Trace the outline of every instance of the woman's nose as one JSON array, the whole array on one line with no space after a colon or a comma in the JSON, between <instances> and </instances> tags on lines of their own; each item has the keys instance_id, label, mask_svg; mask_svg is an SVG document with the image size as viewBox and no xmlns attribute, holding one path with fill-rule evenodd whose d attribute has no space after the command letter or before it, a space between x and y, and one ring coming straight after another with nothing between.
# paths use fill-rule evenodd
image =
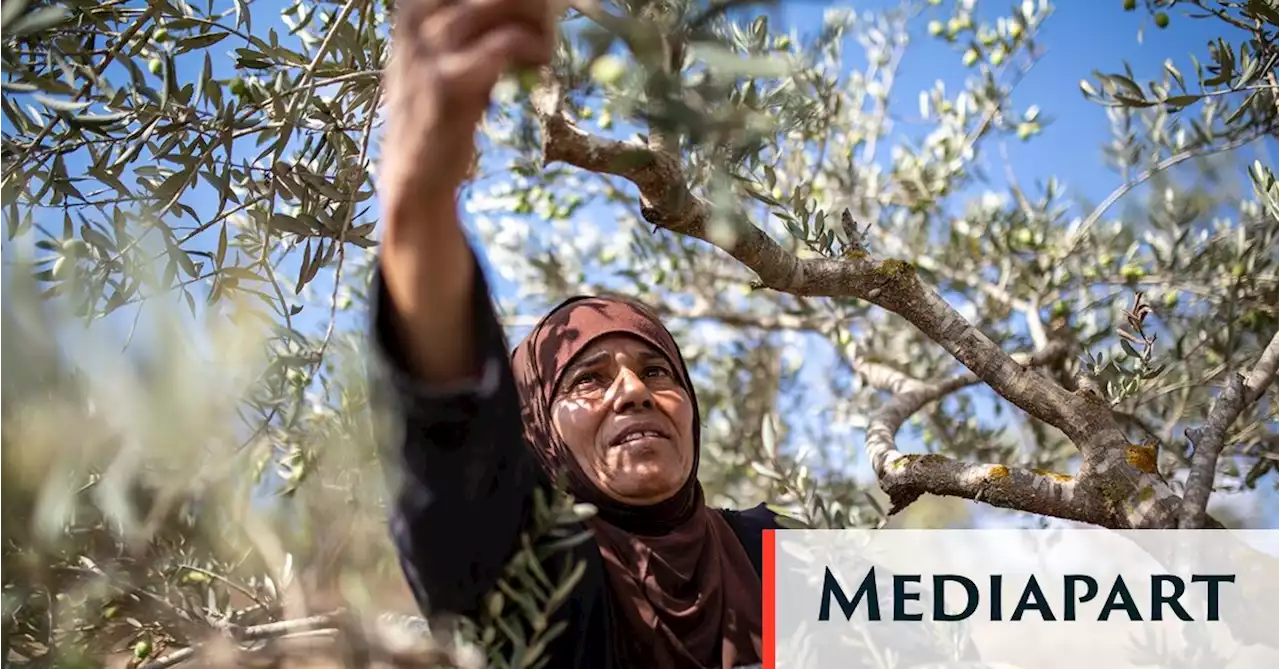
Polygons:
<instances>
[{"instance_id":1,"label":"woman's nose","mask_svg":"<svg viewBox=\"0 0 1280 669\"><path fill-rule=\"evenodd\" d=\"M621 412L638 408L653 408L653 399L646 384L630 369L622 368L615 382L613 401L615 411Z\"/></svg>"}]
</instances>

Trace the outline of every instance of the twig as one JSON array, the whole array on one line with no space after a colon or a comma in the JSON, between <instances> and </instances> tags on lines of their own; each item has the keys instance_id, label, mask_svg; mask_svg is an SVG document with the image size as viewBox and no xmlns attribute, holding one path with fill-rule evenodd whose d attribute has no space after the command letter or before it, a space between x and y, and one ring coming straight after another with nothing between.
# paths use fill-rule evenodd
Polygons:
<instances>
[{"instance_id":1,"label":"twig","mask_svg":"<svg viewBox=\"0 0 1280 669\"><path fill-rule=\"evenodd\" d=\"M1215 147L1200 149L1188 149L1173 155L1161 161L1154 166L1140 173L1133 179L1125 182L1112 191L1073 231L1062 257L1070 256L1092 226L1120 199L1132 190L1157 175L1189 159L1207 156L1235 149L1250 143L1266 135L1266 132L1258 132Z\"/></svg>"},{"instance_id":2,"label":"twig","mask_svg":"<svg viewBox=\"0 0 1280 669\"><path fill-rule=\"evenodd\" d=\"M1191 468L1188 475L1179 518L1179 528L1196 529L1202 526L1205 511L1215 477L1218 458L1223 448L1225 432L1245 409L1257 401L1275 379L1280 358L1280 332L1273 337L1256 364L1245 376L1233 374L1224 389L1215 400L1204 426L1186 430L1186 436L1194 445Z\"/></svg>"},{"instance_id":3,"label":"twig","mask_svg":"<svg viewBox=\"0 0 1280 669\"><path fill-rule=\"evenodd\" d=\"M1000 103L992 104L978 124L966 137L960 151L960 156L969 151L986 132L1003 107ZM1029 61L1015 70L1009 85L1009 91L1014 90L1025 77L1035 66L1043 56L1044 51L1030 53Z\"/></svg>"},{"instance_id":4,"label":"twig","mask_svg":"<svg viewBox=\"0 0 1280 669\"><path fill-rule=\"evenodd\" d=\"M634 47L632 29L635 24L632 19L615 15L605 10L599 0L569 0L567 6L577 11L606 30L622 39L630 47Z\"/></svg>"},{"instance_id":5,"label":"twig","mask_svg":"<svg viewBox=\"0 0 1280 669\"><path fill-rule=\"evenodd\" d=\"M723 0L711 4L704 11L690 21L686 33L695 34L707 27L717 18L736 8L758 4L776 4L776 0Z\"/></svg>"},{"instance_id":6,"label":"twig","mask_svg":"<svg viewBox=\"0 0 1280 669\"><path fill-rule=\"evenodd\" d=\"M80 89L73 100L78 100L86 95L91 91L96 80L100 78L105 71L119 53L122 47L138 33L146 22L156 15L160 10L158 5L151 4L141 15L138 20L117 39L112 48L104 57L103 61L93 70L93 76ZM49 119L35 139L28 145L21 157L13 163L13 168L6 176L5 181L16 172L20 172L20 166L25 164L34 149L51 132L61 117L55 115Z\"/></svg>"},{"instance_id":7,"label":"twig","mask_svg":"<svg viewBox=\"0 0 1280 669\"><path fill-rule=\"evenodd\" d=\"M192 565L184 565L180 568L203 574L203 575L220 581L229 587L234 589L240 592L253 601L257 605L265 608L266 606L257 595L257 594L243 586L218 573Z\"/></svg>"},{"instance_id":8,"label":"twig","mask_svg":"<svg viewBox=\"0 0 1280 669\"><path fill-rule=\"evenodd\" d=\"M238 641L249 641L282 637L300 632L325 629L339 629L342 618L341 611L299 619L269 623L248 627L229 625L222 627L223 631L231 638ZM205 648L206 644L197 644L186 648L183 648L149 662L140 664L136 669L164 669L194 658Z\"/></svg>"}]
</instances>

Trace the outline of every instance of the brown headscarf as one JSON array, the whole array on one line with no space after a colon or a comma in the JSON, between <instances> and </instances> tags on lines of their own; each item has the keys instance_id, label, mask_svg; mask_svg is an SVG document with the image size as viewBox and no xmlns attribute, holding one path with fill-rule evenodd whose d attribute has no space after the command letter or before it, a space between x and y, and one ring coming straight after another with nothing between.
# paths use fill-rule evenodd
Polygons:
<instances>
[{"instance_id":1,"label":"brown headscarf","mask_svg":"<svg viewBox=\"0 0 1280 669\"><path fill-rule=\"evenodd\" d=\"M601 551L615 607L617 646L623 668L725 668L761 661L761 581L736 535L720 513L707 507L697 475L700 447L698 407L688 371L674 339L651 311L638 303L613 297L576 297L559 304L514 351L512 366L521 398L525 436L550 476L565 476L572 495L599 508L598 516L588 521ZM617 333L638 337L665 355L676 370L694 408L694 460L691 474L679 491L667 500L651 506L627 506L608 497L589 480L553 426L550 405L561 374L579 352L599 337Z\"/></svg>"}]
</instances>

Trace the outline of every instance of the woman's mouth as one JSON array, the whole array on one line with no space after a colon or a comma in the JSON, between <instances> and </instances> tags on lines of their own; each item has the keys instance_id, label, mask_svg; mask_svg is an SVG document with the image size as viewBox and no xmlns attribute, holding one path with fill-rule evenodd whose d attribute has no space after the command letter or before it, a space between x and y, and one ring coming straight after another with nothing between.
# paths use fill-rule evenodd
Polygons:
<instances>
[{"instance_id":1,"label":"woman's mouth","mask_svg":"<svg viewBox=\"0 0 1280 669\"><path fill-rule=\"evenodd\" d=\"M634 432L624 435L622 439L618 441L616 445L625 446L639 443L648 440L665 438L661 434L655 431L646 431Z\"/></svg>"},{"instance_id":2,"label":"woman's mouth","mask_svg":"<svg viewBox=\"0 0 1280 669\"><path fill-rule=\"evenodd\" d=\"M624 430L621 434L611 439L610 447L627 447L632 448L645 445L652 445L659 440L668 439L667 435L660 430L649 426L638 426Z\"/></svg>"}]
</instances>

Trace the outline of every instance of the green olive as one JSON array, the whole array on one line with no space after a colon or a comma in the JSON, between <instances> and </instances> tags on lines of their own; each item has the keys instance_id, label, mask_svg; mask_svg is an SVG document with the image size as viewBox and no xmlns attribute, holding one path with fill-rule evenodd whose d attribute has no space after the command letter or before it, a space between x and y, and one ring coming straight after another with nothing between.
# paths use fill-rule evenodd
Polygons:
<instances>
[{"instance_id":1,"label":"green olive","mask_svg":"<svg viewBox=\"0 0 1280 669\"><path fill-rule=\"evenodd\" d=\"M1127 280L1131 280L1143 278L1146 274L1145 270L1141 266L1135 265L1126 265L1120 269L1121 276Z\"/></svg>"},{"instance_id":2,"label":"green olive","mask_svg":"<svg viewBox=\"0 0 1280 669\"><path fill-rule=\"evenodd\" d=\"M598 83L605 86L615 85L620 82L625 73L625 66L619 58L609 55L605 55L595 61L592 65L590 72L592 79Z\"/></svg>"},{"instance_id":3,"label":"green olive","mask_svg":"<svg viewBox=\"0 0 1280 669\"><path fill-rule=\"evenodd\" d=\"M61 249L64 256L75 258L83 257L87 254L88 248L86 243L79 239L74 238L70 238L62 241Z\"/></svg>"}]
</instances>

